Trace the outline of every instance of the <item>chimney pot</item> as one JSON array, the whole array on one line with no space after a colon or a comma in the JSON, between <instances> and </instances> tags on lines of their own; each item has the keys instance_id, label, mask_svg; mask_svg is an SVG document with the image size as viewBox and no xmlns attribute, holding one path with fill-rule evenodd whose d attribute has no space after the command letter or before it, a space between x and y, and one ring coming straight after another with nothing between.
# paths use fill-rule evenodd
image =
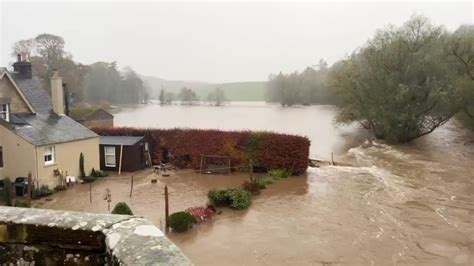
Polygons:
<instances>
[{"instance_id":1,"label":"chimney pot","mask_svg":"<svg viewBox=\"0 0 474 266\"><path fill-rule=\"evenodd\" d=\"M21 54L17 54L17 63L16 61L13 65L13 68L15 72L18 72L18 74L17 78L20 79L31 79L32 77L32 66L30 62L29 63L25 54L24 56Z\"/></svg>"},{"instance_id":2,"label":"chimney pot","mask_svg":"<svg viewBox=\"0 0 474 266\"><path fill-rule=\"evenodd\" d=\"M55 67L53 70L52 78L59 78L60 77L58 71L57 67L56 69Z\"/></svg>"}]
</instances>

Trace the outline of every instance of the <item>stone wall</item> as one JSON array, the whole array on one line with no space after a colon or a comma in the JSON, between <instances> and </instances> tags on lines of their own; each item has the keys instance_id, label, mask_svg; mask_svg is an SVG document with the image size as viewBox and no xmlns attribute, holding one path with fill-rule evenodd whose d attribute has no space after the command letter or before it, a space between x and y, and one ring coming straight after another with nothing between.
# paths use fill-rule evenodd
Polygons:
<instances>
[{"instance_id":1,"label":"stone wall","mask_svg":"<svg viewBox=\"0 0 474 266\"><path fill-rule=\"evenodd\" d=\"M89 213L8 207L0 207L0 265L13 263L15 265L33 262L37 265L101 265L105 263L113 265L192 265L188 258L156 227L149 221L139 217L123 215L93 214Z\"/></svg>"}]
</instances>

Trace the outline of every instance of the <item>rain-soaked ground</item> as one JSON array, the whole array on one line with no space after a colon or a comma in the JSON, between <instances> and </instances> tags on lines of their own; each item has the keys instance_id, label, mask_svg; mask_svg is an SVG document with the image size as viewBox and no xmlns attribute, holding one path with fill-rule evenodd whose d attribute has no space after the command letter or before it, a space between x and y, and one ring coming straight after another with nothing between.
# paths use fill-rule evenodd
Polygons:
<instances>
[{"instance_id":1,"label":"rain-soaked ground","mask_svg":"<svg viewBox=\"0 0 474 266\"><path fill-rule=\"evenodd\" d=\"M202 224L183 234L169 233L170 237L196 265L474 265L474 145L468 143L474 136L451 122L429 135L409 144L392 146L376 141L372 142L363 140L357 130L351 129L353 133L333 130L334 136L325 141L317 138L317 134L309 135L312 142L312 154L321 154L334 149L337 160L352 163L355 167L334 167L310 168L305 176L293 177L268 186L261 195L254 197L251 207L243 212L226 209L211 222ZM92 184L93 204L89 202L88 185L80 185L54 196L54 201L45 203L44 208L99 212L107 212L107 204L102 198L107 187L112 191L112 206L119 201L127 201L136 215L142 215L160 226L164 215L163 185L168 185L170 192L170 207L172 212L199 205L205 205L207 192L210 188L238 186L248 177L244 174L235 174L227 176L213 175L201 175L190 172L180 172L167 177L162 177L147 171L136 173L133 197L129 198L130 176L110 177ZM321 120L319 124L307 124L303 131L309 127L329 135L330 131ZM159 183L151 185L151 180L156 178ZM297 110L292 112L296 112L301 116L304 112ZM317 112L311 109L310 116ZM337 150L334 143L340 143Z\"/></svg>"}]
</instances>

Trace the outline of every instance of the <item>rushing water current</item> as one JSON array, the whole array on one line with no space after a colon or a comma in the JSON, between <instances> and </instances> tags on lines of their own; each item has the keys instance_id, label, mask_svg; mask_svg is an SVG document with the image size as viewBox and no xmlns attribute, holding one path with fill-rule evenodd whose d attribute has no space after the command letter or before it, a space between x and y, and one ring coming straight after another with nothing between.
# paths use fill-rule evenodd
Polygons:
<instances>
[{"instance_id":1,"label":"rushing water current","mask_svg":"<svg viewBox=\"0 0 474 266\"><path fill-rule=\"evenodd\" d=\"M368 141L366 133L356 126L334 127L335 108L328 106L318 106L287 108L261 103L235 103L225 107L199 106L164 106L150 105L125 108L115 115L115 125L120 126L133 126L171 128L175 127L266 130L307 136L311 141L311 157L327 159L334 153L336 161L349 163L354 166L309 168L306 176L287 179L270 186L254 199L251 208L245 211L225 211L212 222L203 224L184 234L169 234L170 238L198 265L438 265L474 265L474 144L469 144L474 138L472 134L461 128L453 120L429 135L408 144L391 146L379 141ZM206 201L206 192L213 187L224 187L240 184L246 177L242 175L220 176L204 176L193 174L178 174L160 182L178 193L170 198L172 211L178 211L191 206L202 204ZM159 224L162 205L160 190L150 187L146 178L138 186L131 204L133 210ZM86 187L77 187L75 193L83 193L81 199L69 200L75 195L68 192L58 195L56 200L46 204L52 208L104 212L105 206L90 206ZM97 183L101 190L112 186L116 200L127 200L128 180L116 179ZM98 191L94 197L101 198Z\"/></svg>"}]
</instances>

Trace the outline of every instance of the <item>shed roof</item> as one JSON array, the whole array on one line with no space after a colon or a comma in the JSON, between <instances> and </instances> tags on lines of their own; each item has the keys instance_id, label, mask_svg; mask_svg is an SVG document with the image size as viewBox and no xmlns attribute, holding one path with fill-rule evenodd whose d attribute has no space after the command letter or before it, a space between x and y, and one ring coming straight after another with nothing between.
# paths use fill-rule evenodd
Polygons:
<instances>
[{"instance_id":1,"label":"shed roof","mask_svg":"<svg viewBox=\"0 0 474 266\"><path fill-rule=\"evenodd\" d=\"M69 116L75 120L78 121L94 120L101 117L106 117L112 119L113 115L106 111L100 108L94 107L88 107L84 108L74 108L70 110Z\"/></svg>"},{"instance_id":2,"label":"shed roof","mask_svg":"<svg viewBox=\"0 0 474 266\"><path fill-rule=\"evenodd\" d=\"M100 139L100 144L103 145L118 145L131 146L142 140L145 137L141 136L101 136Z\"/></svg>"}]
</instances>

